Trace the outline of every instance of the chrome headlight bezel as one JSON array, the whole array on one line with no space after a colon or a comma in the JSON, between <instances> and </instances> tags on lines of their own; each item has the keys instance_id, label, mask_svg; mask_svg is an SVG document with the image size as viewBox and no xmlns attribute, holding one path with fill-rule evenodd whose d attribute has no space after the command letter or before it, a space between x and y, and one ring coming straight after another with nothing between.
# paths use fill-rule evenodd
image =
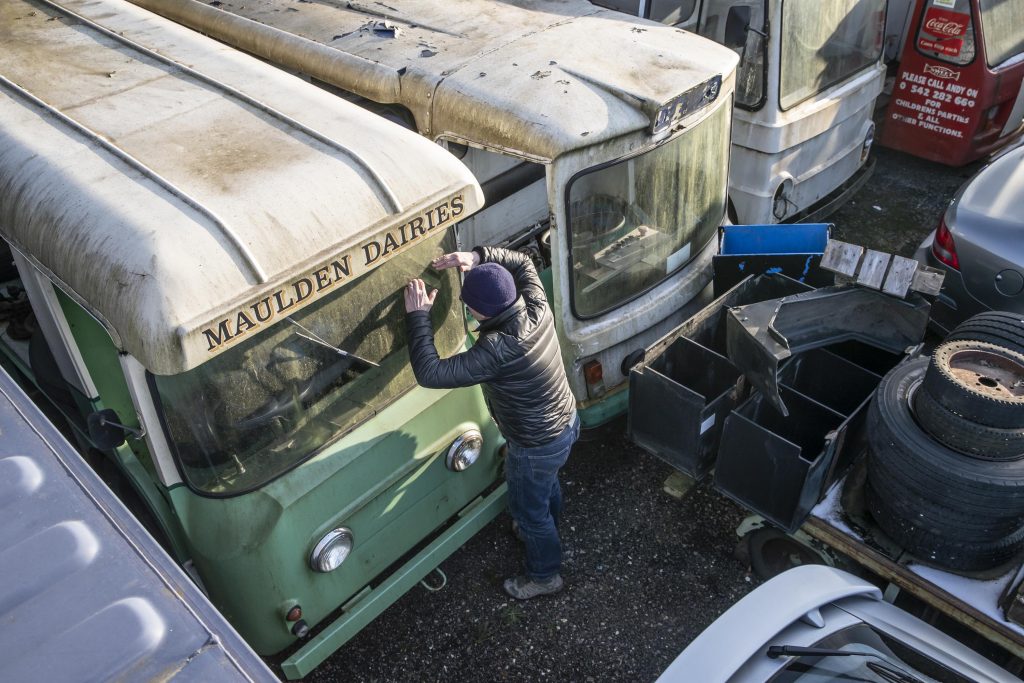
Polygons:
<instances>
[{"instance_id":1,"label":"chrome headlight bezel","mask_svg":"<svg viewBox=\"0 0 1024 683\"><path fill-rule=\"evenodd\" d=\"M447 452L445 462L448 469L452 471L459 472L466 470L478 460L483 448L483 438L481 432L476 429L468 429L452 443Z\"/></svg>"},{"instance_id":2,"label":"chrome headlight bezel","mask_svg":"<svg viewBox=\"0 0 1024 683\"><path fill-rule=\"evenodd\" d=\"M870 153L870 151L873 145L875 130L875 125L872 121L869 126L864 138L862 145L860 160L862 164L866 161Z\"/></svg>"},{"instance_id":3,"label":"chrome headlight bezel","mask_svg":"<svg viewBox=\"0 0 1024 683\"><path fill-rule=\"evenodd\" d=\"M309 557L309 564L312 570L319 573L328 573L338 568L350 555L355 542L351 530L346 527L339 527L330 531L321 538L312 551Z\"/></svg>"}]
</instances>

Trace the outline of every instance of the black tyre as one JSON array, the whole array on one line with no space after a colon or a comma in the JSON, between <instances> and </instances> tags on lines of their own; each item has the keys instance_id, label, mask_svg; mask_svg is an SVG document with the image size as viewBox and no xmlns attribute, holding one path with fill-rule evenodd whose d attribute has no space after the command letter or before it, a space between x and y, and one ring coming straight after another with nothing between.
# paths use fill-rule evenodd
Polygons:
<instances>
[{"instance_id":1,"label":"black tyre","mask_svg":"<svg viewBox=\"0 0 1024 683\"><path fill-rule=\"evenodd\" d=\"M815 551L779 530L769 527L762 527L751 532L747 536L749 559L752 571L760 579L767 580L791 568L807 564L826 564L823 558Z\"/></svg>"},{"instance_id":2,"label":"black tyre","mask_svg":"<svg viewBox=\"0 0 1024 683\"><path fill-rule=\"evenodd\" d=\"M987 342L961 340L943 343L936 348L923 380L921 389L929 394L941 405L971 422L1001 429L1018 429L1024 427L1024 355Z\"/></svg>"},{"instance_id":3,"label":"black tyre","mask_svg":"<svg viewBox=\"0 0 1024 683\"><path fill-rule=\"evenodd\" d=\"M887 476L924 498L943 502L952 508L967 512L994 513L1009 517L1024 516L1024 460L991 461L968 457L945 446L933 439L920 428L911 412L908 399L911 392L921 383L929 359L925 358L906 362L896 367L882 379L868 412L867 427L869 450L869 473L875 470L874 476Z\"/></svg>"},{"instance_id":4,"label":"black tyre","mask_svg":"<svg viewBox=\"0 0 1024 683\"><path fill-rule=\"evenodd\" d=\"M883 531L907 551L918 558L948 568L965 571L980 571L993 568L1010 560L1024 548L1024 527L1020 527L1013 533L997 540L984 541L953 539L943 531L937 531L904 518L869 486L866 492L866 503L869 511Z\"/></svg>"},{"instance_id":5,"label":"black tyre","mask_svg":"<svg viewBox=\"0 0 1024 683\"><path fill-rule=\"evenodd\" d=\"M1015 533L1023 525L1020 517L992 514L977 514L951 508L948 504L931 500L909 490L889 478L868 475L866 486L878 497L886 501L889 509L903 519L912 521L935 532L944 534L954 541L994 541Z\"/></svg>"},{"instance_id":6,"label":"black tyre","mask_svg":"<svg viewBox=\"0 0 1024 683\"><path fill-rule=\"evenodd\" d=\"M973 457L990 460L1012 460L1024 457L1024 429L1001 429L979 425L959 415L940 403L921 385L913 394L912 401L915 415L922 428L935 439L950 448Z\"/></svg>"},{"instance_id":7,"label":"black tyre","mask_svg":"<svg viewBox=\"0 0 1024 683\"><path fill-rule=\"evenodd\" d=\"M991 311L975 315L954 328L944 341L953 341L970 340L991 343L1018 353L1024 353L1024 314L998 311Z\"/></svg>"}]
</instances>

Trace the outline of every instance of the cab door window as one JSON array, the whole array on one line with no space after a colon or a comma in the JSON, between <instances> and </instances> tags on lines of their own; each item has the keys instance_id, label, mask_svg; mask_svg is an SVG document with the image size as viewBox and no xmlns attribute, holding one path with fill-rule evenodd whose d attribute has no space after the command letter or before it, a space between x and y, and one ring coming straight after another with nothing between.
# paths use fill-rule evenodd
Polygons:
<instances>
[{"instance_id":1,"label":"cab door window","mask_svg":"<svg viewBox=\"0 0 1024 683\"><path fill-rule=\"evenodd\" d=\"M593 4L610 9L633 15L638 17L640 10L640 0L594 0Z\"/></svg>"},{"instance_id":2,"label":"cab door window","mask_svg":"<svg viewBox=\"0 0 1024 683\"><path fill-rule=\"evenodd\" d=\"M654 21L673 26L687 23L693 16L697 7L697 0L651 0L649 3L648 18Z\"/></svg>"},{"instance_id":3,"label":"cab door window","mask_svg":"<svg viewBox=\"0 0 1024 683\"><path fill-rule=\"evenodd\" d=\"M958 65L965 65L973 61L976 53L975 34L972 18L970 0L956 0L951 3L947 0L930 0L926 5L916 37L916 49L927 57ZM1007 30L1019 31L1019 25L1014 25Z\"/></svg>"},{"instance_id":4,"label":"cab door window","mask_svg":"<svg viewBox=\"0 0 1024 683\"><path fill-rule=\"evenodd\" d=\"M744 44L737 47L730 46L740 57L740 63L737 70L735 97L737 106L749 110L758 109L763 104L765 97L766 65L767 61L766 16L764 0L708 0L701 18L699 33L703 36L721 44L726 44L725 36L730 10L741 7L749 8L750 16Z\"/></svg>"},{"instance_id":5,"label":"cab door window","mask_svg":"<svg viewBox=\"0 0 1024 683\"><path fill-rule=\"evenodd\" d=\"M1024 4L1024 0L980 0L980 17L987 63L990 67L994 67L1019 54L1024 53Z\"/></svg>"},{"instance_id":6,"label":"cab door window","mask_svg":"<svg viewBox=\"0 0 1024 683\"><path fill-rule=\"evenodd\" d=\"M780 105L783 110L789 109L878 62L882 48L886 5L885 0L832 0L826 3L815 0L784 0L781 26L782 42L780 72Z\"/></svg>"}]
</instances>

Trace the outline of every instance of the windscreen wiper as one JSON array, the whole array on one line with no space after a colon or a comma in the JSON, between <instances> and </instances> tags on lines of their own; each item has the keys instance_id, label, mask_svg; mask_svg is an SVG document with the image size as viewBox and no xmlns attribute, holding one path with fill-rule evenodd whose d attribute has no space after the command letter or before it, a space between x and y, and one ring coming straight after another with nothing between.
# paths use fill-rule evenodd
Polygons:
<instances>
[{"instance_id":1,"label":"windscreen wiper","mask_svg":"<svg viewBox=\"0 0 1024 683\"><path fill-rule=\"evenodd\" d=\"M307 333L305 334L296 333L298 336L328 348L343 356L346 356L374 367L381 367L378 363L369 360L335 346L324 340L307 328L289 316L285 319Z\"/></svg>"},{"instance_id":2,"label":"windscreen wiper","mask_svg":"<svg viewBox=\"0 0 1024 683\"><path fill-rule=\"evenodd\" d=\"M924 681L897 666L881 654L869 652L783 645L781 646L770 646L766 652L767 657L774 659L783 656L804 656L817 657L856 656L874 658L882 661L865 663L871 671L893 683L925 683Z\"/></svg>"}]
</instances>

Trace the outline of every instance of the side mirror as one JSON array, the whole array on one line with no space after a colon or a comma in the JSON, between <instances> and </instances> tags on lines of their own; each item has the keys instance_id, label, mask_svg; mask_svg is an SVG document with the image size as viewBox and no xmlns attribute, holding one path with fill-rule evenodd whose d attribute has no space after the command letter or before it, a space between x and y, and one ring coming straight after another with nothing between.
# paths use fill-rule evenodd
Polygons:
<instances>
[{"instance_id":1,"label":"side mirror","mask_svg":"<svg viewBox=\"0 0 1024 683\"><path fill-rule=\"evenodd\" d=\"M724 37L724 45L732 49L745 48L747 37L747 33L750 27L752 8L749 6L738 5L730 8L727 16Z\"/></svg>"},{"instance_id":2,"label":"side mirror","mask_svg":"<svg viewBox=\"0 0 1024 683\"><path fill-rule=\"evenodd\" d=\"M136 438L140 438L143 434L141 430L128 427L120 423L120 419L114 409L105 409L91 414L87 418L87 427L90 438L96 447L102 450L109 450L117 447L124 443L126 434L130 434Z\"/></svg>"}]
</instances>

